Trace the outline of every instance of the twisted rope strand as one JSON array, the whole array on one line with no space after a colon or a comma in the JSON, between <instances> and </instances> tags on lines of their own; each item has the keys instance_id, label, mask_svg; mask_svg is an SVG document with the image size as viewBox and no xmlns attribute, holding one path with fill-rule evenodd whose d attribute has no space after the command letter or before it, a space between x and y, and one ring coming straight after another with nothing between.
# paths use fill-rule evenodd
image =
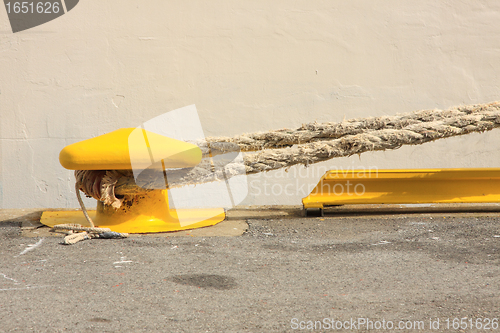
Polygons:
<instances>
[{"instance_id":1,"label":"twisted rope strand","mask_svg":"<svg viewBox=\"0 0 500 333\"><path fill-rule=\"evenodd\" d=\"M448 110L423 110L392 116L385 116L351 119L339 123L333 122L320 123L316 122L305 124L295 129L282 129L264 132L245 134L232 137L210 137L203 141L194 142L200 146L205 156L210 152L213 156L231 151L254 151L287 147L294 145L339 138L350 135L360 134L369 131L385 129L402 129L412 125L417 125L423 123L431 123L442 120L443 121L461 118L468 115L478 115L498 111L500 107L498 101L493 103L472 105L455 107Z\"/></svg>"},{"instance_id":2,"label":"twisted rope strand","mask_svg":"<svg viewBox=\"0 0 500 333\"><path fill-rule=\"evenodd\" d=\"M500 126L500 102L456 107L445 111L439 110L425 110L393 116L349 120L339 123L311 123L294 130L289 129L242 135L231 138L224 137L208 138L205 143L199 142L204 154L210 153L214 156L221 153L245 151L258 151L245 154L243 158L243 165L234 161L227 163L209 158L204 158L200 164L193 168L173 170L167 173L169 188L216 181L242 175L269 171L301 164L305 166L338 157L343 157L370 151L397 149L404 145L414 145L421 144L439 139L471 133L488 131ZM151 174L140 184L143 188L137 187L131 169L113 177L111 183L102 176L114 171L76 171L77 182L82 182L81 188L88 195L101 198L102 188L108 186L114 193L124 195L148 191L144 188L165 188L165 181L162 173ZM87 189L101 188L101 193L87 193Z\"/></svg>"}]
</instances>

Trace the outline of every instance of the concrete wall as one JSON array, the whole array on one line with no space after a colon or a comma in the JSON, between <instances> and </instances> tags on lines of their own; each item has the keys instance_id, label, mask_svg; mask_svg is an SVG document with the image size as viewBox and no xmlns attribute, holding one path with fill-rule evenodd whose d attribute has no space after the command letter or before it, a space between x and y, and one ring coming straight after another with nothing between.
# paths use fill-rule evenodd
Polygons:
<instances>
[{"instance_id":1,"label":"concrete wall","mask_svg":"<svg viewBox=\"0 0 500 333\"><path fill-rule=\"evenodd\" d=\"M165 112L187 105L196 104L206 135L225 135L295 126L312 121L339 121L345 118L388 115L420 109L447 108L454 105L487 102L500 99L500 1L373 0L359 1L289 1L285 0L223 1L106 0L102 1L82 1L71 11L56 20L16 34L11 33L5 9L0 8L0 208L57 207L76 207L72 172L59 166L58 153L65 145L109 132L122 127L134 127ZM494 167L499 166L499 130L390 151L371 153L331 161L309 168L291 168L288 173L276 172L249 178L251 191L244 204L299 204L309 185L314 185L326 168ZM293 183L284 195L284 186Z\"/></svg>"}]
</instances>

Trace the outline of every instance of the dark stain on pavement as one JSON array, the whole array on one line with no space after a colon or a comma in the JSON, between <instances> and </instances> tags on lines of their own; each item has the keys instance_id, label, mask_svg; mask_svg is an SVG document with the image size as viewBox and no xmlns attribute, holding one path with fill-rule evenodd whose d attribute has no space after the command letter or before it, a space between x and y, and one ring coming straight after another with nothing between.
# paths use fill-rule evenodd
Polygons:
<instances>
[{"instance_id":1,"label":"dark stain on pavement","mask_svg":"<svg viewBox=\"0 0 500 333\"><path fill-rule=\"evenodd\" d=\"M90 322L105 323L109 323L112 321L110 320L105 318L95 317L89 320Z\"/></svg>"},{"instance_id":2,"label":"dark stain on pavement","mask_svg":"<svg viewBox=\"0 0 500 333\"><path fill-rule=\"evenodd\" d=\"M220 275L202 274L185 274L183 275L177 275L169 278L169 280L178 284L193 286L206 289L229 290L237 287L236 281L233 277Z\"/></svg>"}]
</instances>

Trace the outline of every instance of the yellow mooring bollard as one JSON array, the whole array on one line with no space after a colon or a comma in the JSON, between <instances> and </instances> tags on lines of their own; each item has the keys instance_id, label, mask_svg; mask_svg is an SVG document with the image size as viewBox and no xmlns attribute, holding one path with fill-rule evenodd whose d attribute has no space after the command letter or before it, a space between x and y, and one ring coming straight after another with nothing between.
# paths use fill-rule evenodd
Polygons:
<instances>
[{"instance_id":1,"label":"yellow mooring bollard","mask_svg":"<svg viewBox=\"0 0 500 333\"><path fill-rule=\"evenodd\" d=\"M163 172L169 168L187 168L196 166L201 160L202 156L200 148L195 145L156 134L142 129L126 128L73 144L66 147L60 152L60 162L65 169L76 170L110 170L155 169L159 172ZM125 195L120 208L116 209L97 201L97 210L88 212L96 227L107 228L120 233L144 233L173 231L197 228L213 225L226 219L224 208L193 209L170 209L167 189L155 189L148 191L142 191L138 194ZM80 211L45 211L41 218L41 223L51 227L60 224L79 224L83 226L89 226L88 222Z\"/></svg>"}]
</instances>

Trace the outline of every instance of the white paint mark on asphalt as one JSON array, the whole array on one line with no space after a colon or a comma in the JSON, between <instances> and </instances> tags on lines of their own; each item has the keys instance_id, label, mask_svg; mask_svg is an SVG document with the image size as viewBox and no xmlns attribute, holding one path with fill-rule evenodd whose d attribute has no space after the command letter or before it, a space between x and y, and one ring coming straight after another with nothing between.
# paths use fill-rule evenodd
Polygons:
<instances>
[{"instance_id":1,"label":"white paint mark on asphalt","mask_svg":"<svg viewBox=\"0 0 500 333\"><path fill-rule=\"evenodd\" d=\"M18 281L14 279L9 277L2 273L0 273L0 275L4 277L5 279L13 281L15 284L19 284L19 283Z\"/></svg>"},{"instance_id":2,"label":"white paint mark on asphalt","mask_svg":"<svg viewBox=\"0 0 500 333\"><path fill-rule=\"evenodd\" d=\"M3 277L4 279L12 281L14 286L13 287L5 288L0 288L0 292L2 291L21 290L26 290L31 289L45 287L49 287L47 286L43 286L29 285L19 286L21 283L16 280L15 279L10 277L3 273L0 273L0 277L4 276Z\"/></svg>"},{"instance_id":3,"label":"white paint mark on asphalt","mask_svg":"<svg viewBox=\"0 0 500 333\"><path fill-rule=\"evenodd\" d=\"M20 256L28 252L33 250L42 244L42 243L44 239L42 237L37 243L33 244L29 244L27 248L22 251L18 256Z\"/></svg>"},{"instance_id":4,"label":"white paint mark on asphalt","mask_svg":"<svg viewBox=\"0 0 500 333\"><path fill-rule=\"evenodd\" d=\"M118 261L113 263L114 265L118 264L127 263L131 263L134 261L126 260L124 259L127 257L122 256L120 260L121 261ZM121 267L120 265L119 267Z\"/></svg>"},{"instance_id":5,"label":"white paint mark on asphalt","mask_svg":"<svg viewBox=\"0 0 500 333\"><path fill-rule=\"evenodd\" d=\"M389 244L392 242L386 241L382 240L384 241L379 241L378 243L372 244L370 244L374 246L378 245L382 245Z\"/></svg>"},{"instance_id":6,"label":"white paint mark on asphalt","mask_svg":"<svg viewBox=\"0 0 500 333\"><path fill-rule=\"evenodd\" d=\"M37 289L36 288L50 287L48 286L27 286L23 287L13 288L8 288L0 289L0 291L18 290Z\"/></svg>"}]
</instances>

